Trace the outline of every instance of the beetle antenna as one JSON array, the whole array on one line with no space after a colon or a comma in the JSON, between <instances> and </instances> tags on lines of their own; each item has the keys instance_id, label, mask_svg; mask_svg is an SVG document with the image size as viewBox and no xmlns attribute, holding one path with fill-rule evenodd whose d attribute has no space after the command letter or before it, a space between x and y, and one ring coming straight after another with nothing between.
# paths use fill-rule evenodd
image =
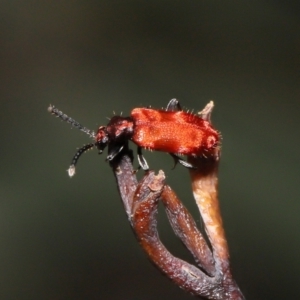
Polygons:
<instances>
[{"instance_id":1,"label":"beetle antenna","mask_svg":"<svg viewBox=\"0 0 300 300\"><path fill-rule=\"evenodd\" d=\"M68 170L67 171L70 177L73 177L75 174L75 167L81 155L84 153L88 150L92 148L96 145L95 143L92 143L85 145L79 149L78 150L75 154L73 158L72 159L71 164Z\"/></svg>"},{"instance_id":2,"label":"beetle antenna","mask_svg":"<svg viewBox=\"0 0 300 300\"><path fill-rule=\"evenodd\" d=\"M71 126L72 126L80 130L88 135L92 138L95 138L95 132L90 130L79 123L73 119L69 117L61 111L60 111L52 105L51 104L48 108L48 110L49 112L57 117L61 118L64 121L71 124Z\"/></svg>"}]
</instances>

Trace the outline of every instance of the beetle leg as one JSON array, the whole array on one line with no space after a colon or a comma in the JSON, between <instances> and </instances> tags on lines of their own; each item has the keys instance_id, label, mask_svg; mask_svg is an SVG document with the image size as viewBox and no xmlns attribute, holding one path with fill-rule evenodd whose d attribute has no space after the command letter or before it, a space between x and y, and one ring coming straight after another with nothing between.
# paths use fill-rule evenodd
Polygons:
<instances>
[{"instance_id":1,"label":"beetle leg","mask_svg":"<svg viewBox=\"0 0 300 300\"><path fill-rule=\"evenodd\" d=\"M170 100L166 108L166 111L173 111L173 112L177 111L181 111L182 109L180 104L178 100L174 98Z\"/></svg>"},{"instance_id":2,"label":"beetle leg","mask_svg":"<svg viewBox=\"0 0 300 300\"><path fill-rule=\"evenodd\" d=\"M137 156L139 164L140 167L145 171L149 170L149 166L148 166L147 162L142 153L142 148L138 146L137 149Z\"/></svg>"},{"instance_id":3,"label":"beetle leg","mask_svg":"<svg viewBox=\"0 0 300 300\"><path fill-rule=\"evenodd\" d=\"M168 153L173 157L174 161L174 164L175 162L173 169L174 169L177 164L178 163L179 163L185 167L191 169L198 169L191 164L182 159L178 156L172 153Z\"/></svg>"},{"instance_id":4,"label":"beetle leg","mask_svg":"<svg viewBox=\"0 0 300 300\"><path fill-rule=\"evenodd\" d=\"M111 161L121 152L124 147L124 144L114 145L110 150L109 148L108 156L106 158L107 161Z\"/></svg>"}]
</instances>

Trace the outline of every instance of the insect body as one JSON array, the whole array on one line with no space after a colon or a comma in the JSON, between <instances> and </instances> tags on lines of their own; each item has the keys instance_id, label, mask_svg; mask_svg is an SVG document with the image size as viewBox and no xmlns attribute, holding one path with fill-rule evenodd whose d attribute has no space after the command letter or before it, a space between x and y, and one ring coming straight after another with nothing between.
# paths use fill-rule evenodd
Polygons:
<instances>
[{"instance_id":1,"label":"insect body","mask_svg":"<svg viewBox=\"0 0 300 300\"><path fill-rule=\"evenodd\" d=\"M145 170L149 169L148 165L142 154L142 148L151 150L167 152L178 162L189 168L193 168L193 166L181 159L178 155L202 156L207 157L215 154L215 150L219 145L220 136L218 132L211 126L210 122L194 114L182 111L177 99L172 99L169 103L166 110L159 110L147 108L136 108L132 110L129 117L115 116L111 118L107 126L100 126L96 134L87 129L52 106L50 106L48 110L55 115L70 123L95 139L95 142L87 145L78 150L73 159L69 171L70 176L75 175L75 166L81 154L93 147L97 147L100 154L109 143L110 145L107 160L111 161L121 152L126 142L130 140L138 146L138 160L141 167Z\"/></svg>"}]
</instances>

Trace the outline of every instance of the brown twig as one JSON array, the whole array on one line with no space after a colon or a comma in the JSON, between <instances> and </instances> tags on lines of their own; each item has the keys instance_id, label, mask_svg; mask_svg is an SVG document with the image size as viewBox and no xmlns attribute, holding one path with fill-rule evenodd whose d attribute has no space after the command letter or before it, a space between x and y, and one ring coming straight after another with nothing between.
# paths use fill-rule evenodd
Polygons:
<instances>
[{"instance_id":1,"label":"brown twig","mask_svg":"<svg viewBox=\"0 0 300 300\"><path fill-rule=\"evenodd\" d=\"M197 228L192 217L169 186L165 185L165 177L161 170L156 177L153 171L146 172L142 180L138 183L132 165L128 149L124 149L123 153L116 159L111 162L124 206L130 222L139 242L150 258L161 271L180 287L193 294L208 299L225 299L240 300L245 299L232 277L229 264L229 253L218 202L217 185L218 181L217 174L219 158L219 149L217 148L214 156L209 158L197 158L189 157L187 161L198 168L190 171L194 196L204 223L205 228L212 250L211 251L202 235ZM193 255L199 268L173 256L160 241L157 229L157 210L159 198L163 202L171 225L175 233L183 242L187 248ZM214 104L210 102L200 114L204 118L210 121L210 115Z\"/></svg>"},{"instance_id":2,"label":"brown twig","mask_svg":"<svg viewBox=\"0 0 300 300\"><path fill-rule=\"evenodd\" d=\"M225 269L223 262L219 268L219 264L223 260L214 255L216 266L216 270L214 276L206 275L213 272L214 266L205 241L201 235L194 227L194 222L192 218L180 202L170 187L164 185L164 174L161 170L156 177L152 171L145 174L144 178L138 183L132 166L130 157L126 155L122 155L119 161L115 160L112 164L117 181L119 189L127 215L139 242L150 258L163 273L179 286L191 293L209 299L244 299L237 286L232 279L228 266ZM157 231L157 205L160 198L164 201L169 218L173 221L171 223L177 234L182 240L200 263L201 267L205 269L205 273L195 266L194 266L172 255L165 247L160 240Z\"/></svg>"},{"instance_id":3,"label":"brown twig","mask_svg":"<svg viewBox=\"0 0 300 300\"><path fill-rule=\"evenodd\" d=\"M165 187L161 196L161 199L165 207L166 212L170 223L175 233L181 240L194 257L195 261L202 270L210 276L215 276L215 265L213 257L211 252L205 240L202 235L199 231L193 218L174 192L169 186L165 186Z\"/></svg>"},{"instance_id":4,"label":"brown twig","mask_svg":"<svg viewBox=\"0 0 300 300\"><path fill-rule=\"evenodd\" d=\"M150 258L161 271L180 287L193 294L207 299L240 300L245 299L232 277L229 264L229 252L221 217L217 189L218 180L217 173L220 154L220 149L218 144L213 142L208 151L199 152L197 157L193 156L188 157L188 164L173 154L174 158L186 167L197 167L190 170L193 193L204 223L205 228L210 245L206 241L198 229L192 217L169 186L165 185L165 177L162 170L155 176L154 171L147 171L139 183L132 166L132 153L128 148L127 139L118 139L116 134L109 137L106 127L100 126L96 134L58 110L54 106L50 106L48 111L66 121L86 133L97 141L81 147L72 159L72 163L68 171L70 176L75 175L75 166L79 158L84 152L93 147L97 147L100 154L107 145L109 153L107 157L116 178L119 190L127 216L139 242ZM197 267L174 256L169 252L160 240L157 229L157 214L158 202L161 198L163 203L170 223L174 231L194 257ZM211 100L199 114L202 119L210 122L211 113L214 105ZM119 128L120 117L114 117L114 121L108 124L113 131ZM217 134L214 130L213 141L217 141ZM146 162L142 160L141 166L148 167ZM169 102L169 106L173 106L175 98ZM204 134L200 126L198 133ZM190 136L185 136L190 143ZM203 126L207 126L207 122L203 122ZM129 118L121 119L127 122Z\"/></svg>"},{"instance_id":5,"label":"brown twig","mask_svg":"<svg viewBox=\"0 0 300 300\"><path fill-rule=\"evenodd\" d=\"M195 200L203 220L204 226L211 245L216 268L216 277L219 277L218 285L222 286L222 290L224 294L222 299L244 299L242 294L232 276L230 268L228 244L226 239L220 211L217 189L218 181L217 175L218 163L218 159L212 158L193 158L189 157L188 161L199 168L190 171L192 182L192 187Z\"/></svg>"}]
</instances>

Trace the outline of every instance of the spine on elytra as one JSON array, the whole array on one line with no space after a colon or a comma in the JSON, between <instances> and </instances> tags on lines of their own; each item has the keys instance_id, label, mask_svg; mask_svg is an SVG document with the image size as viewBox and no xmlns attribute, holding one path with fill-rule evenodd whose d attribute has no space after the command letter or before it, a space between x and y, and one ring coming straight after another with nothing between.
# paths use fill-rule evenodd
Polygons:
<instances>
[{"instance_id":1,"label":"spine on elytra","mask_svg":"<svg viewBox=\"0 0 300 300\"><path fill-rule=\"evenodd\" d=\"M48 108L48 110L49 112L57 117L61 118L64 121L71 124L74 127L82 131L88 135L92 138L95 138L95 132L90 130L79 123L56 108L52 105L51 104Z\"/></svg>"}]
</instances>

